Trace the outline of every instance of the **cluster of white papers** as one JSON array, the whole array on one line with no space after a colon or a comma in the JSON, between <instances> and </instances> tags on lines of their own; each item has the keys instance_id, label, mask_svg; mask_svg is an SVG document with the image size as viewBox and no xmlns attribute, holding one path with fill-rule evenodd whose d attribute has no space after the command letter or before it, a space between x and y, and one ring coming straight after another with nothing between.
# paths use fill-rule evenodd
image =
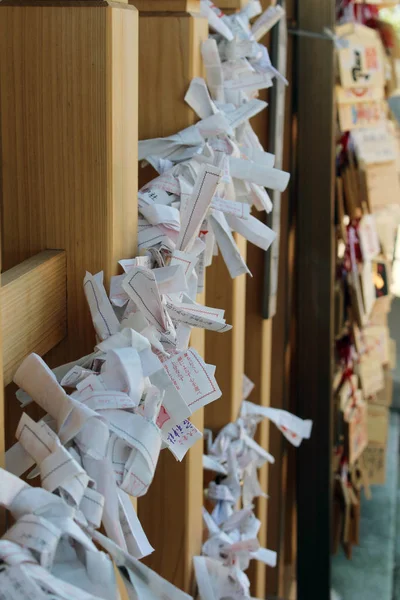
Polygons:
<instances>
[{"instance_id":1,"label":"cluster of white papers","mask_svg":"<svg viewBox=\"0 0 400 600\"><path fill-rule=\"evenodd\" d=\"M153 478L161 448L168 448L178 460L182 460L188 450L202 435L189 420L194 412L222 396L214 376L215 367L204 362L195 349L188 347L188 332L195 326L224 331L230 328L223 319L223 311L201 308L188 297L185 303L177 290L187 289L187 280L182 264L151 268L139 258L120 262L126 273L113 279L109 298L104 287L101 273L94 276L86 274L84 286L98 341L93 354L57 369L53 373L38 355L33 354L26 358L16 372L14 380L21 389L19 395L24 405L33 399L48 415L38 424L23 413L16 435L18 443L6 453L7 469L19 476L35 465L33 475L40 474L42 486L50 492L57 491L73 508L80 508L86 494L94 494L98 509L89 513L95 527L102 523L109 538L136 558L142 558L153 551L137 518L129 498L146 495Z\"/></svg>"},{"instance_id":2,"label":"cluster of white papers","mask_svg":"<svg viewBox=\"0 0 400 600\"><path fill-rule=\"evenodd\" d=\"M223 311L200 307L188 295L188 271L177 259L166 266L157 266L158 253L121 261L125 274L112 278L109 297L104 286L102 273L85 275L84 288L96 333L97 343L92 354L51 371L39 356L31 353L15 372L14 381L20 387L17 396L23 407L34 400L47 415L37 423L25 413L21 417L16 434L18 441L6 454L7 473L3 473L5 499L2 503L13 511L10 503L18 489L29 490L28 514L7 533L6 539L33 551L40 549L55 524L50 547L43 546L44 557L35 555L41 567L90 593L74 594L65 586L67 596L77 598L118 598L112 565L103 553L88 555L85 548L95 550L92 538L106 549L121 569L130 598L188 598L170 585L170 595L165 595L169 585L148 569L136 566L137 560L154 551L141 526L130 498L146 495L153 478L161 448L167 448L179 461L203 434L189 421L192 413L222 396L214 376L215 367L206 363L188 343L190 329L194 326L223 331L230 329L223 317ZM29 470L28 478L39 476L43 490L32 490L17 478ZM94 576L100 560L107 563L103 571L105 582ZM37 576L42 589L47 590L46 573L40 571ZM2 572L11 587L13 570ZM107 538L96 531L102 524ZM77 539L84 549L75 552ZM26 575L31 582L32 576L30 566ZM35 505L35 494L39 494L40 503ZM60 552L58 544L65 538ZM56 597L63 597L57 588ZM197 250L192 253L194 263Z\"/></svg>"},{"instance_id":3,"label":"cluster of white papers","mask_svg":"<svg viewBox=\"0 0 400 600\"><path fill-rule=\"evenodd\" d=\"M250 583L245 573L252 559L259 560L271 567L275 567L277 560L276 552L261 547L257 538L261 523L254 513L254 498L261 496L267 497L258 480L257 472L266 462L274 463L274 458L253 439L258 425L265 417L273 422L293 445L297 446L311 435L312 422L298 418L286 411L258 405L246 400L254 387L248 378L244 376L243 387L243 400L240 416L236 421L225 426L213 441L211 432L208 433L208 454L203 456L203 467L217 474L215 480L210 483L206 492L207 500L215 505L211 515L204 508L203 515L209 538L202 546L202 556L194 557L194 564L200 600L218 600L226 597L232 600L250 599L249 591Z\"/></svg>"},{"instance_id":4,"label":"cluster of white papers","mask_svg":"<svg viewBox=\"0 0 400 600\"><path fill-rule=\"evenodd\" d=\"M202 11L218 34L203 43L202 51L207 77L193 79L184 99L200 118L194 125L167 138L139 142L139 159L151 164L159 175L138 192L138 256L120 261L122 274L111 278L108 294L101 273L86 275L83 284L97 339L92 353L51 371L41 358L33 353L22 362L14 377L22 407L34 401L46 414L38 423L23 413L16 432L17 443L6 453L6 471L0 469L0 503L11 512L16 522L0 541L0 596L15 600L35 598L119 599L113 563L119 570L129 598L137 600L190 600L188 596L137 561L153 551L130 500L144 495L151 485L161 449L168 450L180 461L202 434L190 421L191 414L222 396L215 377L215 366L207 364L189 343L193 326L222 333L232 328L225 320L223 307L206 307L195 300L204 287L205 268L211 264L213 256L220 252L232 277L250 272L236 244L234 231L266 251L275 239L275 233L251 213L251 208L269 212L273 208L266 189L284 191L290 175L274 167L274 156L264 151L248 120L267 106L257 98L258 90L272 86L274 78L283 79L258 41L284 14L280 7L269 8L250 28L249 19L262 12L258 0L252 0L241 13L226 17L208 0L201 0ZM295 417L272 412L264 414L245 402L240 420L224 429L214 442L204 464L224 477L223 483L211 483L207 497L216 504L212 515L203 514L210 536L195 564L202 599L239 598L238 590L249 590L244 571L252 557L274 565L276 554L258 546L257 535L259 524L252 511L252 499L262 493L255 472L265 461L274 459L252 439L257 421L268 415L293 442L309 435L309 429L299 427ZM28 479L39 477L42 488L32 488L18 478L28 472ZM218 591L213 596L203 589L209 585ZM244 507L242 511L234 511L240 497ZM207 583L198 573L208 571Z\"/></svg>"},{"instance_id":5,"label":"cluster of white papers","mask_svg":"<svg viewBox=\"0 0 400 600\"><path fill-rule=\"evenodd\" d=\"M190 304L195 302L196 294L204 289L204 269L211 264L214 255L221 253L232 278L250 272L240 253L233 232L237 233L264 250L268 250L277 235L261 220L251 214L251 210L271 212L272 204L267 190L284 191L289 181L289 174L274 167L275 156L264 151L250 124L250 119L266 108L267 104L257 98L259 89L271 87L275 78L288 83L271 63L267 49L257 42L285 13L281 7L270 7L250 28L249 19L261 12L259 1L252 1L239 13L226 16L209 0L201 0L201 13L208 17L210 26L219 35L211 37L202 44L202 53L207 79L197 78L193 79L184 99L200 118L197 123L169 137L139 141L139 157L152 165L159 175L139 191L139 249L157 259L156 265L183 265L188 288L175 291L167 307L172 320L179 323L180 331L195 324L195 315L200 320L200 311L193 315L195 308L190 309ZM219 331L225 331L227 326L216 315L216 309L206 308L206 318L200 326ZM216 320L210 318L214 313Z\"/></svg>"},{"instance_id":6,"label":"cluster of white papers","mask_svg":"<svg viewBox=\"0 0 400 600\"><path fill-rule=\"evenodd\" d=\"M0 540L0 586L2 598L20 600L45 600L51 598L55 600L118 600L120 596L115 576L114 564L118 570L130 600L154 600L161 598L172 600L191 600L189 596L159 576L108 538L96 530L93 521L102 511L102 499L90 482L87 488L82 480L82 486L85 491L79 506L73 506L74 502L68 502L63 494L57 495L43 488L33 488L7 471L0 469L0 505L8 509L15 520L14 524ZM82 474L72 452L71 457L65 465L72 463L70 474L74 469L77 477ZM41 444L44 449L51 436L43 436L44 442L39 444L40 436L37 440L38 453ZM73 488L73 476L65 480L65 487ZM25 425L28 429L31 424L29 419ZM51 468L46 474L51 478Z\"/></svg>"}]
</instances>

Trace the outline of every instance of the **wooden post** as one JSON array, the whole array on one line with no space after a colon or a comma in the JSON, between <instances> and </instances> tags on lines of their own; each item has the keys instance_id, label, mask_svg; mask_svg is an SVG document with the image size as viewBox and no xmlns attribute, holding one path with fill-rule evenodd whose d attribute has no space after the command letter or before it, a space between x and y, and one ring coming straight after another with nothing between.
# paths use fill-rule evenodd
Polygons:
<instances>
[{"instance_id":1,"label":"wooden post","mask_svg":"<svg viewBox=\"0 0 400 600\"><path fill-rule=\"evenodd\" d=\"M314 425L311 438L297 450L297 494L298 536L297 568L298 600L312 599L327 600L331 597L331 517L333 478L332 464L333 414L332 386L333 346L334 215L335 135L334 116L335 46L317 38L299 36L297 43L297 106L298 112L297 175L296 218L297 236L296 257L297 261L296 338L296 395L299 416L313 419ZM334 29L335 24L335 7L330 0L302 0L297 3L298 28L307 31L320 31L324 28Z\"/></svg>"},{"instance_id":2,"label":"wooden post","mask_svg":"<svg viewBox=\"0 0 400 600\"><path fill-rule=\"evenodd\" d=\"M193 111L183 100L192 77L203 76L201 52L201 42L208 37L208 22L199 15L199 0L131 0L139 10L139 140L170 135L196 122L198 118ZM202 540L202 511L203 499L202 443L197 443L188 453L182 463L178 463L167 450L162 452L152 484L146 496L138 501L139 517L155 551L146 561L148 565L181 589L190 591L192 579L192 557L200 552ZM204 332L196 329L190 342L200 353L204 355ZM157 175L150 167L140 170L139 181L142 186ZM191 421L203 431L203 411L199 410Z\"/></svg>"},{"instance_id":3,"label":"wooden post","mask_svg":"<svg viewBox=\"0 0 400 600\"><path fill-rule=\"evenodd\" d=\"M93 349L95 341L94 330L84 296L83 281L86 269L94 273L103 270L106 286L111 275L117 272L117 260L135 254L137 222L137 92L138 24L137 11L126 3L53 1L39 2L0 2L0 120L2 228L1 232L3 268L9 269L45 249L65 249L67 262L67 337L45 357L52 366L81 357ZM14 431L21 412L14 398L7 402L6 429L9 444L14 441Z\"/></svg>"},{"instance_id":4,"label":"wooden post","mask_svg":"<svg viewBox=\"0 0 400 600\"><path fill-rule=\"evenodd\" d=\"M1 178L3 268L9 269L44 249L64 249L67 256L67 336L46 358L54 365L77 358L92 350L95 337L83 290L83 280L86 269L94 273L103 270L106 287L111 275L117 272L117 260L135 255L137 224L137 160L138 12L124 0L118 2L96 1L45 1L1 2L0 7L0 32ZM8 404L7 427L13 437L19 410L14 400ZM125 590L121 589L122 599L127 598Z\"/></svg>"},{"instance_id":5,"label":"wooden post","mask_svg":"<svg viewBox=\"0 0 400 600\"><path fill-rule=\"evenodd\" d=\"M231 278L221 254L219 254L213 261L207 272L207 282L206 299L207 305L225 309L226 322L233 325L232 330L222 335L214 332L206 332L206 361L217 366L216 374L217 380L222 392L222 397L205 408L205 426L217 432L224 426L237 418L242 400L242 379L244 371L245 349L246 275L241 275L235 279ZM246 240L241 236L235 233L235 238L243 258L246 260Z\"/></svg>"},{"instance_id":6,"label":"wooden post","mask_svg":"<svg viewBox=\"0 0 400 600\"><path fill-rule=\"evenodd\" d=\"M271 372L271 340L272 320L262 320L261 315L261 304L263 280L263 260L262 251L254 247L249 248L249 259L248 264L252 266L254 277L249 284L247 292L246 315L246 355L245 368L246 374L256 385L248 400L264 406L270 406ZM266 568L264 564L258 561L252 561L248 573L251 584L252 595L261 598L265 596L266 578ZM256 501L256 508L255 513L262 523L258 536L259 541L262 546L267 546L268 499L259 497ZM269 421L263 421L258 426L256 440L263 448L269 451ZM270 468L275 474L274 465L270 467L267 462L258 472L258 477L262 489L268 492L268 477ZM260 252L258 263L260 269L255 271L257 256Z\"/></svg>"},{"instance_id":7,"label":"wooden post","mask_svg":"<svg viewBox=\"0 0 400 600\"><path fill-rule=\"evenodd\" d=\"M242 398L242 377L244 372L245 358L245 327L246 295L247 275L242 275L232 281L221 255L213 258L213 262L207 273L207 282L206 301L208 305L225 309L225 317L227 322L233 325L233 329L222 336L213 332L207 332L206 339L206 358L207 362L217 365L217 380L222 392L222 398L205 408L205 426L217 432L224 426L238 417ZM222 0L216 4L222 11L228 14L238 11L246 5L245 0ZM243 237L235 233L234 236L243 257L246 261L247 243Z\"/></svg>"},{"instance_id":8,"label":"wooden post","mask_svg":"<svg viewBox=\"0 0 400 600\"><path fill-rule=\"evenodd\" d=\"M8 269L47 248L67 250L68 336L51 355L53 362L58 363L80 357L94 348L95 336L83 292L83 280L86 269L94 273L103 269L106 286L112 273L116 272L118 259L134 255L137 224L137 56L137 11L126 3L50 1L39 2L1 2L0 7L0 82L2 175L1 179L3 268Z\"/></svg>"}]
</instances>

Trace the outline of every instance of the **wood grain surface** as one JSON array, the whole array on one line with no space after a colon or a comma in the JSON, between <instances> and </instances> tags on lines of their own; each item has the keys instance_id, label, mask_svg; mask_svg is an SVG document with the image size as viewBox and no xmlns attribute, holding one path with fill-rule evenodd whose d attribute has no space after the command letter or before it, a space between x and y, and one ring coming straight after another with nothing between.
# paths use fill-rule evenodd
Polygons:
<instances>
[{"instance_id":1,"label":"wood grain surface","mask_svg":"<svg viewBox=\"0 0 400 600\"><path fill-rule=\"evenodd\" d=\"M3 351L3 378L5 386L10 383L16 370L24 358L33 351L42 356L66 336L67 293L66 282L66 253L61 251L44 251L3 273L1 277L1 324Z\"/></svg>"}]
</instances>

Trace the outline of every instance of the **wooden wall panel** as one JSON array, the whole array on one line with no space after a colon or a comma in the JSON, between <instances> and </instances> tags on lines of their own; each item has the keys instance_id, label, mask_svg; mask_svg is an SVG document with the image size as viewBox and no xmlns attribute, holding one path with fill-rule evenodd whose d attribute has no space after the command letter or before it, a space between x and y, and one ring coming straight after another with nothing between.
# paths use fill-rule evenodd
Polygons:
<instances>
[{"instance_id":1,"label":"wooden wall panel","mask_svg":"<svg viewBox=\"0 0 400 600\"><path fill-rule=\"evenodd\" d=\"M139 28L140 32L139 63L139 140L170 135L198 121L194 112L183 100L192 77L203 75L201 53L201 41L208 37L208 22L195 12L185 12L187 3L167 0L131 0L140 9ZM145 560L149 566L180 588L189 591L192 586L192 557L200 551L202 539L202 520L201 513L203 498L202 443L197 443L188 453L182 463L178 463L167 450L162 452L153 482L147 495L138 502L139 516L150 541L157 550ZM204 356L204 332L196 329L192 336L191 344ZM139 181L142 186L157 175L151 167L140 169ZM197 428L203 430L203 411L199 410L192 419ZM190 6L193 11L199 11L199 1L191 0ZM204 296L198 300L204 303Z\"/></svg>"}]
</instances>

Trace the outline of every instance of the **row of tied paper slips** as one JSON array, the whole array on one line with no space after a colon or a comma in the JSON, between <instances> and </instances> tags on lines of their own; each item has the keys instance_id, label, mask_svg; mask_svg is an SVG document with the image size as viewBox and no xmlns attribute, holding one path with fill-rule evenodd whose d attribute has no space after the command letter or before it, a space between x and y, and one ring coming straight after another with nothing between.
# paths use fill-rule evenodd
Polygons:
<instances>
[{"instance_id":1,"label":"row of tied paper slips","mask_svg":"<svg viewBox=\"0 0 400 600\"><path fill-rule=\"evenodd\" d=\"M222 333L229 330L223 309L204 306L195 301L203 286L205 269L219 251L232 277L250 272L238 249L233 231L267 251L276 234L250 211L271 211L272 204L265 188L284 191L290 175L274 167L274 156L264 151L248 120L267 106L256 97L259 89L288 83L272 65L266 48L257 41L285 15L279 6L267 9L250 27L250 20L262 12L258 0L252 0L240 13L227 17L206 0L202 0L202 10L216 33L201 45L207 79L194 78L184 98L200 118L197 124L170 137L139 142L139 158L154 166L159 175L139 191L138 257L119 261L124 274L111 278L109 296L104 286L102 273L85 275L84 287L98 341L92 354L51 371L35 353L25 359L15 374L17 397L23 407L34 401L48 414L37 423L24 413L16 431L17 442L6 454L7 470L0 471L0 503L8 508L16 522L0 541L0 597L7 599L115 600L120 596L113 568L118 568L129 598L137 600L190 600L188 596L139 561L153 551L130 500L145 495L151 484L161 450L169 451L180 461L203 434L189 421L194 412L222 396L215 378L215 366L209 364L188 344L193 326ZM272 421L295 447L311 434L311 423L284 411L258 406L246 400L252 384L244 377L244 399L238 420L227 425L213 441L209 435L204 467L216 473L206 495L213 506L212 514L203 511L208 538L194 564L200 600L250 599L246 569L251 559L275 566L276 553L261 547L257 539L260 523L253 511L253 498L265 494L257 480L257 469L274 458L253 439L257 425L264 417ZM17 477L31 469L27 478L39 476L42 487L32 487Z\"/></svg>"},{"instance_id":2,"label":"row of tied paper slips","mask_svg":"<svg viewBox=\"0 0 400 600\"><path fill-rule=\"evenodd\" d=\"M383 484L385 479L389 408L392 402L392 370L395 366L396 350L394 341L390 339L388 320L393 293L396 289L396 273L398 269L397 229L400 222L399 141L393 90L398 87L397 78L400 48L393 28L365 9L361 14L369 26L359 23L343 23L335 31L341 43L337 46L337 109L336 248L335 322L336 370L333 384L335 404L335 434L333 467L335 475L334 498L334 552L341 543L346 554L351 559L353 545L359 543L360 527L360 492L363 487L367 498L371 495L370 484Z\"/></svg>"}]
</instances>

